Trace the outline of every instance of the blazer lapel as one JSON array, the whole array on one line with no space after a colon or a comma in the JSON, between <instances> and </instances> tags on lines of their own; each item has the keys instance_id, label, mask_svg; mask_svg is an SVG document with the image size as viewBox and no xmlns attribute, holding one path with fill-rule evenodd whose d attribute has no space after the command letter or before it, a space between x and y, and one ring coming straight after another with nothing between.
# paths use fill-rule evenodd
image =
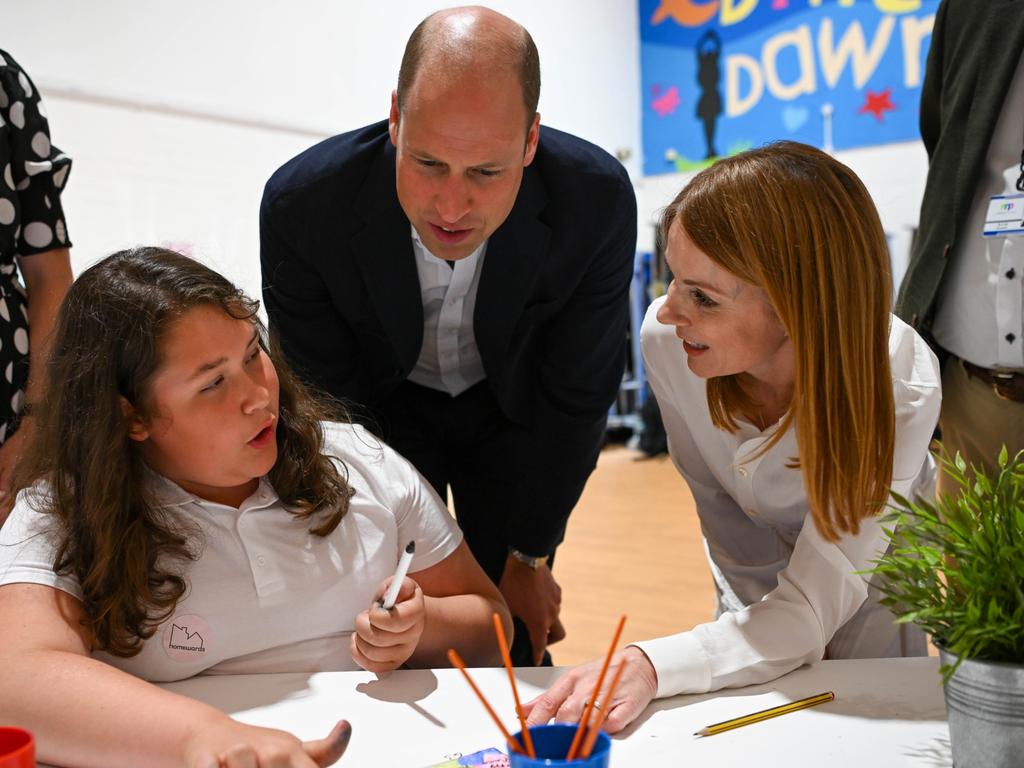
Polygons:
<instances>
[{"instance_id":1,"label":"blazer lapel","mask_svg":"<svg viewBox=\"0 0 1024 768\"><path fill-rule=\"evenodd\" d=\"M513 332L538 274L548 254L550 228L538 218L548 199L539 172L527 167L514 207L508 217L489 239L480 280L474 316L474 334L486 373L491 376L503 358Z\"/></svg>"},{"instance_id":2,"label":"blazer lapel","mask_svg":"<svg viewBox=\"0 0 1024 768\"><path fill-rule=\"evenodd\" d=\"M367 226L353 237L351 242L357 265L362 273L370 300L382 327L395 351L404 377L413 367L420 353L423 331L422 297L412 244L411 226L398 200L395 179L395 149L389 142L375 162L360 193L357 211Z\"/></svg>"}]
</instances>

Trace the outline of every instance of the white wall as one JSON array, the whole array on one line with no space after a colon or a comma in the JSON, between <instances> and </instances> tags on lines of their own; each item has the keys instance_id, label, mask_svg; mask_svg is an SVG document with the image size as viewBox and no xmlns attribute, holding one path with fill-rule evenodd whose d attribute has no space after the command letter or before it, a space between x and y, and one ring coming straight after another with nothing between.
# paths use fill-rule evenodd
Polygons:
<instances>
[{"instance_id":1,"label":"white wall","mask_svg":"<svg viewBox=\"0 0 1024 768\"><path fill-rule=\"evenodd\" d=\"M27 68L47 100L54 142L74 157L75 163L65 196L76 271L115 249L137 243L194 243L197 254L222 270L254 295L259 295L257 211L263 183L276 166L323 137L385 117L404 43L415 24L445 1L292 0L288 3L246 0L177 0L171 4L130 0L0 0L4 47ZM528 26L540 49L543 83L540 107L543 121L589 139L613 153L630 153L625 162L638 187L640 249L653 249L653 221L690 176L679 174L641 178L638 16L636 0L496 0L490 4ZM894 235L894 266L901 275L924 184L926 157L919 142L837 153L863 177L879 208L887 231Z\"/></svg>"},{"instance_id":2,"label":"white wall","mask_svg":"<svg viewBox=\"0 0 1024 768\"><path fill-rule=\"evenodd\" d=\"M172 4L129 0L0 0L4 47L27 69L47 101L54 143L75 159L64 197L76 271L115 249L137 243L194 243L198 254L259 296L257 211L263 183L278 165L321 138L386 117L404 44L411 30L425 15L449 3L420 0L361 1L293 0L289 3L236 0L176 0ZM541 52L543 86L539 108L544 122L592 140L612 152L629 151L628 168L639 169L639 51L637 10L634 0L500 0L489 4L526 25Z\"/></svg>"},{"instance_id":3,"label":"white wall","mask_svg":"<svg viewBox=\"0 0 1024 768\"><path fill-rule=\"evenodd\" d=\"M840 151L835 153L836 158L851 168L863 180L877 207L885 230L890 237L890 247L893 263L894 288L898 286L907 265L912 231L917 224L927 170L927 155L921 142L915 141L862 149ZM696 173L646 177L635 181L637 190L639 217L638 249L653 251L655 227L663 209Z\"/></svg>"}]
</instances>

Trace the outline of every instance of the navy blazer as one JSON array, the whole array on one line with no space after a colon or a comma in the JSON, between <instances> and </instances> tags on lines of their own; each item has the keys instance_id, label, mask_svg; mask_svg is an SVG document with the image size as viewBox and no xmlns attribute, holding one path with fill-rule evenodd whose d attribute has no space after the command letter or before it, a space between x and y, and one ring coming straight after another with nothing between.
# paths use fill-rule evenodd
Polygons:
<instances>
[{"instance_id":1,"label":"navy blazer","mask_svg":"<svg viewBox=\"0 0 1024 768\"><path fill-rule=\"evenodd\" d=\"M486 379L502 412L519 431L516 448L507 461L522 496L522 514L509 523L508 542L526 552L549 553L560 540L566 518L594 464L607 413L620 384L624 364L629 292L636 238L636 205L632 186L621 164L601 149L568 134L542 126L535 160L527 167L512 212L490 238L480 278L473 324ZM398 201L395 180L395 155L386 120L321 142L285 164L267 182L260 212L263 295L271 326L291 364L303 378L334 396L374 408L406 378L417 363L423 336L422 302L411 237L411 226Z\"/></svg>"}]
</instances>

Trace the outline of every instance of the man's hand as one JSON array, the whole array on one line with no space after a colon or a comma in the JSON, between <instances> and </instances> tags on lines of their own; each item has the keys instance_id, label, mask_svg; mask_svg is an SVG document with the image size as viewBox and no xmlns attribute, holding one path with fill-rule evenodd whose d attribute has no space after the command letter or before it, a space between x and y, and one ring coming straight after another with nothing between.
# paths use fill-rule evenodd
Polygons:
<instances>
[{"instance_id":1,"label":"man's hand","mask_svg":"<svg viewBox=\"0 0 1024 768\"><path fill-rule=\"evenodd\" d=\"M561 591L548 566L544 564L535 569L509 555L499 584L499 588L513 617L517 617L526 625L533 653L534 664L540 664L547 646L565 638L565 631L559 619Z\"/></svg>"}]
</instances>

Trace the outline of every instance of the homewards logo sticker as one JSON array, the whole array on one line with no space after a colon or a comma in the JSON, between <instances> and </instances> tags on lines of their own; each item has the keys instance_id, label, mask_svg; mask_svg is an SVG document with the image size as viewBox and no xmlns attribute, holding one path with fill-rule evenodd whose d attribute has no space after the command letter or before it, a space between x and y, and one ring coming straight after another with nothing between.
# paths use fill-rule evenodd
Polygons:
<instances>
[{"instance_id":1,"label":"homewards logo sticker","mask_svg":"<svg viewBox=\"0 0 1024 768\"><path fill-rule=\"evenodd\" d=\"M172 623L171 635L169 643L169 648L176 650L191 651L206 651L203 646L204 640L202 636L198 631L190 633L188 626L180 626Z\"/></svg>"},{"instance_id":2,"label":"homewards logo sticker","mask_svg":"<svg viewBox=\"0 0 1024 768\"><path fill-rule=\"evenodd\" d=\"M207 622L201 616L188 614L175 617L165 627L162 638L164 649L168 656L175 661L190 662L203 659L206 655L211 645L212 640L210 628Z\"/></svg>"}]
</instances>

